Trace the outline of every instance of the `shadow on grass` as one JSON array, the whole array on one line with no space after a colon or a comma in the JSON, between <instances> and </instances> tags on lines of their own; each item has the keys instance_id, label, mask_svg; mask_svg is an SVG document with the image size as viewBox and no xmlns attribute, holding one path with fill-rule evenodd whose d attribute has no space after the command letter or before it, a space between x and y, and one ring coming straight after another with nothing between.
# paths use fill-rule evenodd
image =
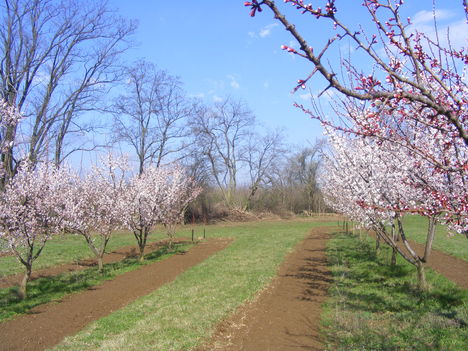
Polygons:
<instances>
[{"instance_id":1,"label":"shadow on grass","mask_svg":"<svg viewBox=\"0 0 468 351\"><path fill-rule=\"evenodd\" d=\"M0 321L22 313L32 313L31 309L42 304L58 299L68 294L92 288L107 280L113 279L118 275L137 269L142 265L149 264L170 256L174 254L185 254L188 244L175 244L173 248L169 248L165 246L145 255L145 260L141 263L134 257L124 259L118 262L105 264L102 274L98 272L98 269L95 264L84 270L36 279L28 283L28 298L20 301L18 293L18 286L4 289L0 289Z\"/></svg>"},{"instance_id":2,"label":"shadow on grass","mask_svg":"<svg viewBox=\"0 0 468 351\"><path fill-rule=\"evenodd\" d=\"M328 303L328 325L327 334L328 338L337 350L357 349L380 350L463 350L468 336L468 291L459 288L451 282L428 269L427 278L432 288L426 292L418 291L415 267L399 259L397 266L392 267L385 262L385 251L378 257L374 254L373 243L369 241L360 241L355 237L341 233L335 233L327 251L335 282L328 292L332 296Z\"/></svg>"}]
</instances>

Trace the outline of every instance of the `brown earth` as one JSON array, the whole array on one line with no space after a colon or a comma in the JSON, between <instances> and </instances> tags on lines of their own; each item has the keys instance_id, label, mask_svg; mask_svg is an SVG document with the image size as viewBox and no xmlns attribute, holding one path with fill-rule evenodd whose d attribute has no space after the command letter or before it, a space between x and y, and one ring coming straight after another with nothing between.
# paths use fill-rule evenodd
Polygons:
<instances>
[{"instance_id":1,"label":"brown earth","mask_svg":"<svg viewBox=\"0 0 468 351\"><path fill-rule=\"evenodd\" d=\"M434 270L443 275L447 278L454 282L461 287L468 290L468 261L463 260L450 255L444 253L440 251L433 250L430 255L427 265ZM424 246L416 243L412 243L413 246L418 254L422 256L424 251Z\"/></svg>"},{"instance_id":2,"label":"brown earth","mask_svg":"<svg viewBox=\"0 0 468 351\"><path fill-rule=\"evenodd\" d=\"M231 316L219 324L212 338L196 350L200 351L223 350L227 351L322 350L319 329L321 304L325 301L328 287L332 279L326 263L325 247L329 232L333 228L315 228L308 238L301 242L282 264L276 277L271 284L260 293L254 301L243 305ZM90 290L68 296L58 303L52 303L37 307L28 314L0 324L0 350L42 350L58 343L67 335L72 335L92 321L102 317L172 280L187 268L200 262L215 252L229 245L229 240L212 240L198 245L185 254L173 256L166 260L143 267L136 271L127 273ZM430 258L429 266L455 282L463 288L468 289L467 262L434 250ZM423 246L412 242L418 252L422 252Z\"/></svg>"},{"instance_id":3,"label":"brown earth","mask_svg":"<svg viewBox=\"0 0 468 351\"><path fill-rule=\"evenodd\" d=\"M231 241L227 239L212 239L198 244L185 253L174 255L164 260L143 266L137 270L123 274L112 280L88 290L67 296L61 300L36 307L26 314L0 324L0 350L7 351L34 351L43 350L60 342L65 336L75 334L91 322L107 315L113 311L123 307L139 297L143 296L173 280L180 274L189 268L201 262L216 252L225 248Z\"/></svg>"},{"instance_id":4,"label":"brown earth","mask_svg":"<svg viewBox=\"0 0 468 351\"><path fill-rule=\"evenodd\" d=\"M332 279L327 263L325 251L331 228L317 228L289 254L280 268L277 276L269 286L252 302L241 306L231 317L219 324L212 338L196 351L211 351L215 350L232 351L273 351L322 350L319 331L321 304L325 301L328 287Z\"/></svg>"},{"instance_id":5,"label":"brown earth","mask_svg":"<svg viewBox=\"0 0 468 351\"><path fill-rule=\"evenodd\" d=\"M35 271L33 269L31 280L45 277L54 276L63 273L77 271L89 268L89 267L97 265L95 258L89 258L80 260L74 263L53 266ZM104 255L103 260L104 264L112 263L120 261L124 259L138 256L138 247L133 245L131 246L125 246ZM19 273L17 274L0 277L0 289L18 285L23 277L24 273ZM145 255L161 248L167 244L167 240L157 241L159 242L148 243L145 249ZM175 239L173 243L180 243L189 240L187 239Z\"/></svg>"}]
</instances>

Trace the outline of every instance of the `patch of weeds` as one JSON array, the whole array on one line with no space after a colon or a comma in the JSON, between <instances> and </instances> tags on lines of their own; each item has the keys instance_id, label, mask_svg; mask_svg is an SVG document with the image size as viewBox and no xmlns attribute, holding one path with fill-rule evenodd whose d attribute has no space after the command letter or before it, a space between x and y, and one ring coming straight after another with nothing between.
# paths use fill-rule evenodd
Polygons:
<instances>
[{"instance_id":1,"label":"patch of weeds","mask_svg":"<svg viewBox=\"0 0 468 351\"><path fill-rule=\"evenodd\" d=\"M329 291L330 297L326 303L323 318L323 330L327 343L327 350L380 350L384 351L403 350L448 350L452 351L465 350L468 337L468 291L461 289L444 277L428 269L427 279L432 288L427 292L422 292L417 289L416 273L414 267L399 258L396 266L392 267L387 262L388 252L382 252L377 258L374 252L373 242L369 240L361 241L353 236L336 233L330 242L327 250L335 281Z\"/></svg>"}]
</instances>

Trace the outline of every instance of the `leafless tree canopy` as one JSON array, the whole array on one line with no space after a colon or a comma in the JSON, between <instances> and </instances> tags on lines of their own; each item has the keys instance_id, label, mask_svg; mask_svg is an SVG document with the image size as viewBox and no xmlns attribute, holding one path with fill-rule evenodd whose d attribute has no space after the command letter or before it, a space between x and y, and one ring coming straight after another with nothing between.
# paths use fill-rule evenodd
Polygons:
<instances>
[{"instance_id":1,"label":"leafless tree canopy","mask_svg":"<svg viewBox=\"0 0 468 351\"><path fill-rule=\"evenodd\" d=\"M254 115L242 101L238 101L228 98L221 102L215 103L213 107L200 109L192 126L193 132L196 136L196 141L198 149L206 158L210 166L212 176L218 187L221 191L226 204L230 207L234 205L234 194L237 188L239 167L242 161L246 156L248 140L254 126L255 120Z\"/></svg>"},{"instance_id":2,"label":"leafless tree canopy","mask_svg":"<svg viewBox=\"0 0 468 351\"><path fill-rule=\"evenodd\" d=\"M99 98L119 76L118 57L130 45L128 38L135 28L134 24L119 17L107 8L105 1L51 0L4 0L0 6L0 47L2 54L0 64L1 87L0 96L10 104L16 106L26 118L18 127L8 131L5 137L13 141L16 136L22 143L23 151L33 163L51 153L58 165L71 150L66 150L66 136L76 133L86 133L78 118L82 113L94 109ZM12 148L2 154L2 161L9 177L13 175L19 159L18 151Z\"/></svg>"},{"instance_id":3,"label":"leafless tree canopy","mask_svg":"<svg viewBox=\"0 0 468 351\"><path fill-rule=\"evenodd\" d=\"M130 146L137 156L140 175L147 164L153 164L158 167L168 156L180 157L182 151L186 146L185 138L187 135L186 120L192 113L193 107L190 101L184 96L179 79L162 70L158 70L153 64L145 61L138 61L126 70L126 92L117 98L112 108L114 116L114 132L117 140Z\"/></svg>"}]
</instances>

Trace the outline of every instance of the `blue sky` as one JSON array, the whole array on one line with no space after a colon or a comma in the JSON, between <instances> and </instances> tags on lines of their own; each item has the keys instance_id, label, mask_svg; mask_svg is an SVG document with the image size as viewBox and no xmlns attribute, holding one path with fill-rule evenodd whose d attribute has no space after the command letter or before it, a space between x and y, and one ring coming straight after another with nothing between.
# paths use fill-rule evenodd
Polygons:
<instances>
[{"instance_id":1,"label":"blue sky","mask_svg":"<svg viewBox=\"0 0 468 351\"><path fill-rule=\"evenodd\" d=\"M130 61L139 58L147 59L171 74L181 77L186 92L191 96L202 98L208 103L227 96L243 99L248 104L260 123L270 129L285 128L288 143L303 144L321 136L322 131L319 122L310 119L291 104L295 101L307 104L308 94L317 94L326 85L320 80L313 81L306 90L298 91L294 96L290 93L298 79L305 78L311 70L311 66L303 60L279 49L282 44L292 45L290 36L273 18L268 8L253 18L249 17L249 9L245 7L242 0L200 0L196 1L182 0L178 1L148 0L109 0L109 5L118 9L122 16L138 20L139 24L135 37L138 45L126 54L126 59ZM447 25L452 25L453 42L465 46L468 33L460 0L439 1L440 29ZM300 16L289 6L277 1L277 5L285 9L312 45L320 47L328 37L326 32L312 16ZM405 6L407 15L415 19L417 27L432 29L432 0L407 0ZM356 28L366 21L359 0L338 0L336 4L342 17ZM361 63L357 61L366 69L365 63ZM325 97L323 103L328 104Z\"/></svg>"}]
</instances>

